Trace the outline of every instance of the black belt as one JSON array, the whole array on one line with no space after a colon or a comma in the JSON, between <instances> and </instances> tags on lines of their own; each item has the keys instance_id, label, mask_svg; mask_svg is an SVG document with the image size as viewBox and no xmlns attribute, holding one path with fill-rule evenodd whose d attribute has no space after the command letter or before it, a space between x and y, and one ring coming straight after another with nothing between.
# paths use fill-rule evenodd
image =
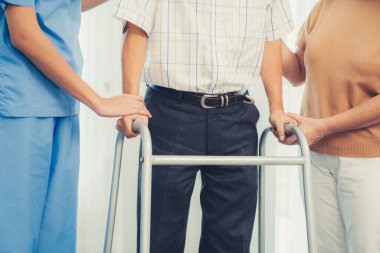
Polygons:
<instances>
[{"instance_id":1,"label":"black belt","mask_svg":"<svg viewBox=\"0 0 380 253\"><path fill-rule=\"evenodd\" d=\"M254 103L253 99L248 95L248 91L242 92L243 91L232 92L221 94L209 94L192 92L180 91L160 86L152 85L148 85L148 87L155 91L174 98L182 102L190 104L200 105L204 109L211 109L225 107L235 104L242 103L242 102L249 103Z\"/></svg>"}]
</instances>

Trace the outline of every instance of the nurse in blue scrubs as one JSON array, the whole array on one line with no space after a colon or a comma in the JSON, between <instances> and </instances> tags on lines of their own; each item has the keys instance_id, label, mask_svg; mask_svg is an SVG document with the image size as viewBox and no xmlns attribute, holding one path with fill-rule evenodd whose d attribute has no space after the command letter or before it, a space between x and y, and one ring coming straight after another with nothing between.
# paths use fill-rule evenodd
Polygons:
<instances>
[{"instance_id":1,"label":"nurse in blue scrubs","mask_svg":"<svg viewBox=\"0 0 380 253\"><path fill-rule=\"evenodd\" d=\"M140 96L122 95L105 99L96 93L79 77L82 65L82 60L78 40L81 12L105 1L106 0L0 0L0 253L74 253L76 245L76 222L79 157L79 129L78 118L79 108L78 99L101 116L121 116L133 114L149 115Z\"/></svg>"}]
</instances>

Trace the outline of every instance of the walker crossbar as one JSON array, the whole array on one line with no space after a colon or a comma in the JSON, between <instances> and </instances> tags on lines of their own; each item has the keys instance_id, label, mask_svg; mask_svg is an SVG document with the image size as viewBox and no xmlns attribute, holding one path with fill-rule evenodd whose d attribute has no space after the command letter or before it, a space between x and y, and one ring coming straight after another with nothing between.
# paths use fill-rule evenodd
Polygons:
<instances>
[{"instance_id":1,"label":"walker crossbar","mask_svg":"<svg viewBox=\"0 0 380 253\"><path fill-rule=\"evenodd\" d=\"M142 164L141 190L140 237L140 253L150 253L150 233L151 203L152 165L242 165L260 165L259 170L259 196L258 200L259 210L259 253L265 253L265 227L264 223L265 219L265 165L301 165L303 170L304 197L309 253L317 253L315 242L315 223L313 211L311 176L311 164L309 148L306 138L299 129L292 124L285 125L287 134L295 134L299 140L301 151L301 157L269 157L265 156L265 147L267 136L271 128L266 129L263 133L260 139L259 150L259 156L182 156L152 155L152 143L149 128L138 119L132 125L134 130L140 133L142 141L142 156L140 160ZM116 142L111 188L104 246L104 253L111 253L114 230L119 184L124 137L124 133L119 133Z\"/></svg>"}]
</instances>

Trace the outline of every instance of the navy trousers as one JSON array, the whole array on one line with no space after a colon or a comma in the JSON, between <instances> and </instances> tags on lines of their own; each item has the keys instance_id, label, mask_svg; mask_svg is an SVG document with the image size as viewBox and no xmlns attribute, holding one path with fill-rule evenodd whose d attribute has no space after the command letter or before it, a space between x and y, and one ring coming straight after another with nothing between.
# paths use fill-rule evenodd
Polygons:
<instances>
[{"instance_id":1,"label":"navy trousers","mask_svg":"<svg viewBox=\"0 0 380 253\"><path fill-rule=\"evenodd\" d=\"M199 248L199 253L248 253L250 245L256 208L258 181L256 167L232 166L153 166L151 230L151 253L180 253L184 252L187 225L190 203L197 172L200 171L202 180L201 200L202 216L202 230ZM174 98L148 88L145 98L145 103L153 116L149 123L149 128L152 134L153 154L158 155L212 155L223 156L236 155L249 156L257 154L257 145L258 141L256 125L260 115L254 104L235 104L224 108L205 110L198 105L185 104L180 98Z\"/></svg>"}]
</instances>

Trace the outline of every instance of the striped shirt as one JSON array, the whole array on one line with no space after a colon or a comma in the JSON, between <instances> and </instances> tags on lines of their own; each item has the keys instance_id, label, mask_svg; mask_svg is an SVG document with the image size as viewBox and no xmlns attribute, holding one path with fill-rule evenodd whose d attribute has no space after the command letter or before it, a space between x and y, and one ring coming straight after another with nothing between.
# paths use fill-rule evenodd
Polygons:
<instances>
[{"instance_id":1,"label":"striped shirt","mask_svg":"<svg viewBox=\"0 0 380 253\"><path fill-rule=\"evenodd\" d=\"M258 80L260 74L264 43L279 39L294 29L288 0L120 0L115 15L118 19L132 23L143 29L149 36L148 45L149 51L144 69L144 81L149 84L154 84L179 90L215 94L236 91L253 84Z\"/></svg>"}]
</instances>

